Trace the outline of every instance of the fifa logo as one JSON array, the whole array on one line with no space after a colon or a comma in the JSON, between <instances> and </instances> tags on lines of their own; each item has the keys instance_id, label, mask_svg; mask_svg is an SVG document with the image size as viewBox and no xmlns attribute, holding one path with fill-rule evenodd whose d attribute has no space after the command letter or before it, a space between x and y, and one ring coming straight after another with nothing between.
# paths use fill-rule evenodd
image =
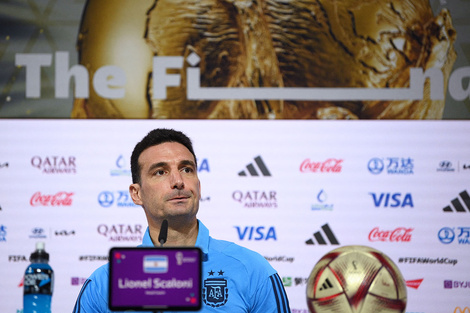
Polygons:
<instances>
[{"instance_id":1,"label":"fifa logo","mask_svg":"<svg viewBox=\"0 0 470 313\"><path fill-rule=\"evenodd\" d=\"M463 309L459 307L456 307L454 311L454 313L470 313L470 308L468 307L463 308Z\"/></svg>"}]
</instances>

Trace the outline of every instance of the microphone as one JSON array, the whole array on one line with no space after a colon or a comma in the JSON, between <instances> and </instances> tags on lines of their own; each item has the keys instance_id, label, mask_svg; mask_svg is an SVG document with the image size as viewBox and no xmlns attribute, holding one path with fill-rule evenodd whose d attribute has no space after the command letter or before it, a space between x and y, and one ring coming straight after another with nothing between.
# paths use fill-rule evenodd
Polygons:
<instances>
[{"instance_id":1,"label":"microphone","mask_svg":"<svg viewBox=\"0 0 470 313\"><path fill-rule=\"evenodd\" d=\"M162 221L161 227L159 235L158 240L161 246L167 241L168 229L168 222L166 219Z\"/></svg>"}]
</instances>

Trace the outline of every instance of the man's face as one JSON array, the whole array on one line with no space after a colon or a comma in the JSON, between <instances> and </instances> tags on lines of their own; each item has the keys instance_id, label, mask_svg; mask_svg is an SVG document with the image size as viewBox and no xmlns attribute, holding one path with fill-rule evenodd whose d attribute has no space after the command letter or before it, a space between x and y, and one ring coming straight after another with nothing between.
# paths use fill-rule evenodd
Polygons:
<instances>
[{"instance_id":1,"label":"man's face","mask_svg":"<svg viewBox=\"0 0 470 313\"><path fill-rule=\"evenodd\" d=\"M169 219L181 217L191 220L195 217L198 210L200 197L200 183L197 176L196 165L194 158L190 151L182 144L174 142L168 142L150 147L143 151L139 157L138 161L141 169L141 184L132 184L129 189L134 203L143 207L150 224L151 220L158 222L166 218Z\"/></svg>"}]
</instances>

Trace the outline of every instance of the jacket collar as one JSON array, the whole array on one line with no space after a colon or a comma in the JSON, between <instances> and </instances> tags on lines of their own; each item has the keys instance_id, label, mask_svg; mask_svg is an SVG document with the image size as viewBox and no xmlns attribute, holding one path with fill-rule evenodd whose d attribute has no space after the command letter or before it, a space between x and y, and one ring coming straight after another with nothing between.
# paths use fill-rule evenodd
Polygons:
<instances>
[{"instance_id":1,"label":"jacket collar","mask_svg":"<svg viewBox=\"0 0 470 313\"><path fill-rule=\"evenodd\" d=\"M203 261L207 261L208 259L209 247L209 231L207 227L199 220L198 221L198 235L197 237L195 246L201 249L203 254ZM142 243L140 246L147 247L155 247L150 236L149 230L148 226L144 235Z\"/></svg>"}]
</instances>

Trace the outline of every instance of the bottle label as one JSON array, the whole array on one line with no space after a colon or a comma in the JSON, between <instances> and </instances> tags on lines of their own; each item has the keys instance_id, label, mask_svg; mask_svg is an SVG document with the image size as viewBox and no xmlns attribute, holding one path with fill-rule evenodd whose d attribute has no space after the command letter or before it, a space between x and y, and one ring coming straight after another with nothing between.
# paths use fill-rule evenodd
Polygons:
<instances>
[{"instance_id":1,"label":"bottle label","mask_svg":"<svg viewBox=\"0 0 470 313\"><path fill-rule=\"evenodd\" d=\"M53 287L53 270L51 269L35 268L29 267L25 273L24 282L24 294L45 294L52 295Z\"/></svg>"}]
</instances>

